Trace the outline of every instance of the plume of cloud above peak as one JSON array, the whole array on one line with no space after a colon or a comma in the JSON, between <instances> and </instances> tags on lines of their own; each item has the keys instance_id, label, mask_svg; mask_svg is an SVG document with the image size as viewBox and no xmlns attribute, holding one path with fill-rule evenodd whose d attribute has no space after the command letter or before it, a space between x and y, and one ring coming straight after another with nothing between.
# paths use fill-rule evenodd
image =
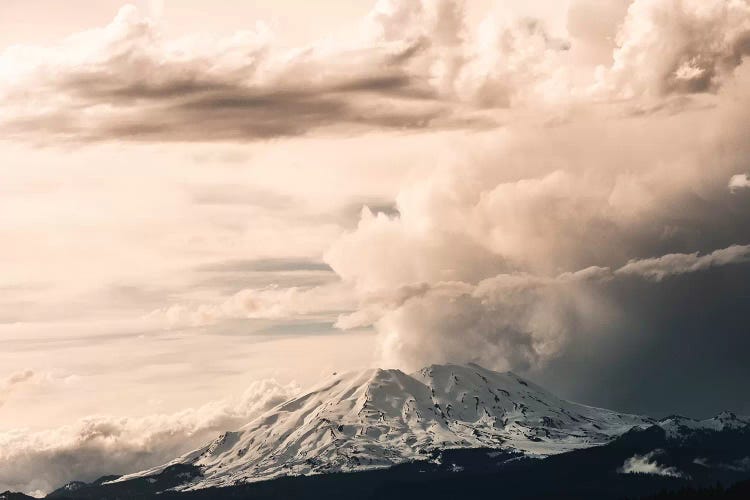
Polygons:
<instances>
[{"instance_id":1,"label":"plume of cloud above peak","mask_svg":"<svg viewBox=\"0 0 750 500\"><path fill-rule=\"evenodd\" d=\"M727 194L726 180L750 152L737 131L750 114L747 89L750 73L745 62L717 92L715 105L699 110L684 110L675 115L647 114L618 121L594 108L582 108L569 121L550 128L511 126L496 135L494 145L440 162L430 175L403 186L397 197L398 215L363 213L357 228L335 241L325 258L335 272L357 292L361 305L355 313L339 318L338 326L347 327L372 322L381 335L381 351L389 364L416 366L432 361L477 361L500 368L536 369L565 352L571 337L605 335L627 315L639 317L639 311L622 311L609 292L628 274L656 282L668 276L747 262L746 230L749 226L748 212ZM587 279L561 280L566 270L587 269ZM401 295L407 288L415 291L406 301Z\"/></svg>"}]
</instances>

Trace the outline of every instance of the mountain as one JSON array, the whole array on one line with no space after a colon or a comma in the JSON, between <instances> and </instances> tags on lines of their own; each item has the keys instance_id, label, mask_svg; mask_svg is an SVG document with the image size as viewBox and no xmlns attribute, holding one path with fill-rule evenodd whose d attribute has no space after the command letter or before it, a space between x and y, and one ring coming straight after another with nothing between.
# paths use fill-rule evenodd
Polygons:
<instances>
[{"instance_id":1,"label":"mountain","mask_svg":"<svg viewBox=\"0 0 750 500\"><path fill-rule=\"evenodd\" d=\"M395 370L376 369L333 376L305 394L282 404L251 422L237 432L227 432L214 441L165 465L123 477L119 481L157 474L169 466L180 464L198 466L203 476L192 480L177 488L186 490L231 485L283 476L355 471L386 467L403 462L428 459L436 450L455 448L490 448L508 450L528 456L546 456L605 443L635 426L645 426L654 423L651 419L567 402L513 373L499 373L472 364L468 365L434 365L410 374Z\"/></svg>"},{"instance_id":2,"label":"mountain","mask_svg":"<svg viewBox=\"0 0 750 500\"><path fill-rule=\"evenodd\" d=\"M731 484L750 477L750 419L726 413L701 421L674 415L658 421L569 402L512 373L499 373L473 365L434 365L408 375L398 370L371 370L334 376L302 395L277 406L235 432L227 432L211 443L161 466L123 477L104 477L91 484L74 482L50 494L47 498L86 499L163 499L188 500L246 498L364 498L471 498L497 495L499 485L505 498L636 498L668 490Z\"/></svg>"},{"instance_id":3,"label":"mountain","mask_svg":"<svg viewBox=\"0 0 750 500\"><path fill-rule=\"evenodd\" d=\"M750 449L750 431L746 428L707 429L673 437L656 424L645 429L636 427L606 444L553 455L543 459L524 457L513 453L487 449L453 449L437 451L430 460L409 462L386 468L357 472L294 476L219 488L207 488L181 492L164 491L165 485L178 483L179 475L200 473L196 466L175 465L154 476L136 478L52 494L52 498L111 500L223 500L238 499L269 500L291 497L298 500L364 499L412 500L416 499L495 498L501 495L504 500L548 499L603 500L639 499L657 494L659 498L747 498L749 484L738 483L750 479L750 470L740 467ZM652 466L651 473L625 472L622 466L647 456Z\"/></svg>"}]
</instances>

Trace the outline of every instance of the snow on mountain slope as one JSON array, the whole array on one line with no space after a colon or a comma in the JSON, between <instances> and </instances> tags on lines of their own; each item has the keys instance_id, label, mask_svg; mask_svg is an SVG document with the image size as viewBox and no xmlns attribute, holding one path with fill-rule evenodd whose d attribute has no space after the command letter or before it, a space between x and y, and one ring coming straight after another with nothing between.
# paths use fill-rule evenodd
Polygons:
<instances>
[{"instance_id":1,"label":"snow on mountain slope","mask_svg":"<svg viewBox=\"0 0 750 500\"><path fill-rule=\"evenodd\" d=\"M657 425L664 429L670 439L682 439L688 437L696 432L707 431L714 431L733 430L747 428L750 424L750 417L744 416L738 416L731 412L723 412L714 417L702 420L698 420L678 415L669 416L658 421Z\"/></svg>"},{"instance_id":2,"label":"snow on mountain slope","mask_svg":"<svg viewBox=\"0 0 750 500\"><path fill-rule=\"evenodd\" d=\"M433 451L442 449L480 447L515 450L531 456L544 456L604 443L634 427L653 424L651 419L567 402L512 373L499 373L471 364L467 365L433 365L410 375L397 370L376 369L334 376L305 394L282 404L249 423L237 432L227 432L210 444L162 466L118 479L118 481L155 474L172 464L193 464L202 468L203 477L190 481L179 490L231 485L281 476L359 470L389 466L406 461L428 459Z\"/></svg>"}]
</instances>

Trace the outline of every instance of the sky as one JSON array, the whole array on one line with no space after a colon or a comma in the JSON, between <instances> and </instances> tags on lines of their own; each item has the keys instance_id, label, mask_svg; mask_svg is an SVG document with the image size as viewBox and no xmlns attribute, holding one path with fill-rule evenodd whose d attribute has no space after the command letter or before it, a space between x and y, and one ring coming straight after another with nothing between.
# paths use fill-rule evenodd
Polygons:
<instances>
[{"instance_id":1,"label":"sky","mask_svg":"<svg viewBox=\"0 0 750 500\"><path fill-rule=\"evenodd\" d=\"M0 488L41 494L70 480L132 472L172 458L249 419L333 372L379 366L411 371L431 363L476 362L496 370L514 370L568 399L621 411L661 416L677 413L702 419L725 410L748 414L750 275L750 61L750 3L746 0L573 0L568 1L348 0L242 2L69 0L64 11L52 0L6 0L0 3L0 365Z\"/></svg>"}]
</instances>

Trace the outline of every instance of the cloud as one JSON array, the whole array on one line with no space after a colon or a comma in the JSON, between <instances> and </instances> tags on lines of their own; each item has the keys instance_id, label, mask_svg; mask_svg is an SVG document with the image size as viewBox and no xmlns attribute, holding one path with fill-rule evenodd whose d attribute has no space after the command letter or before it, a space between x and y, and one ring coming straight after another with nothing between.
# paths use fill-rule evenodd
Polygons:
<instances>
[{"instance_id":1,"label":"cloud","mask_svg":"<svg viewBox=\"0 0 750 500\"><path fill-rule=\"evenodd\" d=\"M35 492L47 492L73 480L91 481L103 475L117 473L121 474L130 473L163 463L212 439L221 432L240 427L256 416L295 395L299 391L295 384L282 385L272 380L254 381L242 395L231 400L215 401L196 408L188 409L176 413L135 417L90 416L70 425L55 429L40 431L15 430L0 432L0 490Z\"/></svg>"},{"instance_id":2,"label":"cloud","mask_svg":"<svg viewBox=\"0 0 750 500\"><path fill-rule=\"evenodd\" d=\"M655 458L664 453L662 450L655 450L644 455L636 455L626 460L618 472L624 474L649 474L677 478L688 478L684 474L674 467L663 466L658 464Z\"/></svg>"},{"instance_id":3,"label":"cloud","mask_svg":"<svg viewBox=\"0 0 750 500\"><path fill-rule=\"evenodd\" d=\"M373 325L382 333L381 346L384 364L416 368L428 362L476 361L502 369L527 370L562 352L570 335L578 329L588 329L601 324L612 313L613 305L603 298L604 285L621 276L635 276L651 281L660 281L668 276L703 271L710 268L750 261L750 246L733 245L701 257L697 254L670 254L655 258L633 260L613 271L609 267L592 266L573 272L566 272L553 277L525 273L499 274L474 284L460 281L402 285L394 290L370 291L362 296L357 310L339 316L334 326L345 330Z\"/></svg>"},{"instance_id":4,"label":"cloud","mask_svg":"<svg viewBox=\"0 0 750 500\"><path fill-rule=\"evenodd\" d=\"M736 174L731 177L729 181L728 186L729 190L733 193L741 189L746 188L750 188L750 177L746 174Z\"/></svg>"},{"instance_id":5,"label":"cloud","mask_svg":"<svg viewBox=\"0 0 750 500\"><path fill-rule=\"evenodd\" d=\"M2 127L9 134L20 136L32 133L73 140L92 141L111 139L177 141L247 140L300 135L314 129L343 125L382 128L423 128L447 113L434 97L434 89L404 67L423 50L421 41L409 39L384 40L378 37L340 47L324 43L292 50L274 47L273 36L265 25L218 40L164 40L156 21L143 16L134 6L125 6L108 26L79 34L50 49L17 46L9 48L0 57L0 62L15 83L4 89L12 116Z\"/></svg>"},{"instance_id":6,"label":"cloud","mask_svg":"<svg viewBox=\"0 0 750 500\"><path fill-rule=\"evenodd\" d=\"M568 55L573 43L561 35L555 35L540 18L510 16L503 12L485 15L480 23L473 22L464 3L456 0L425 1L380 0L361 23L360 36L333 36L305 47L283 48L265 24L221 38L192 37L169 39L162 33L159 14L148 17L132 5L124 6L107 26L76 34L51 47L13 46L0 53L0 73L6 77L0 92L4 97L2 130L8 137L78 141L247 141L303 135L314 132L456 128L482 129L504 123L508 117L497 111L512 109L564 109L577 103L641 96L648 97L718 91L750 50L750 31L744 21L750 9L745 2L681 0L673 4L652 0L635 0L629 7L613 50L610 44L616 33L594 33L580 21L576 3L570 13L572 38L593 50L610 50L614 61L597 68ZM614 30L623 8L619 5L600 9L608 20L605 30Z\"/></svg>"},{"instance_id":7,"label":"cloud","mask_svg":"<svg viewBox=\"0 0 750 500\"><path fill-rule=\"evenodd\" d=\"M388 308L374 324L382 334L381 345L385 364L414 368L423 365L426 361L443 362L475 360L500 369L527 369L538 364L559 351L571 333L584 322L600 320L606 309L605 305L592 306L597 300L588 287L588 272L574 275L570 274L549 279L523 274L502 274L481 281L475 285L459 282L438 284L426 292L422 292L397 306Z\"/></svg>"},{"instance_id":8,"label":"cloud","mask_svg":"<svg viewBox=\"0 0 750 500\"><path fill-rule=\"evenodd\" d=\"M689 254L669 254L661 257L631 261L616 271L617 274L626 275L637 275L655 281L659 281L668 276L704 270L715 266L719 266L750 261L750 245L733 245L726 248L714 251L707 255L699 256L697 252Z\"/></svg>"},{"instance_id":9,"label":"cloud","mask_svg":"<svg viewBox=\"0 0 750 500\"><path fill-rule=\"evenodd\" d=\"M497 368L541 370L549 361L564 354L574 337L606 337L623 317L647 318L644 305L625 311L612 297L623 286L621 277L633 274L654 282L671 275L711 269L747 261L746 230L749 226L748 212L726 196L726 179L750 153L745 140L737 132L750 111L746 84L750 79L747 63L738 67L716 91L714 106L676 111L676 115L656 113L617 119L599 108L586 106L570 112L567 121L548 126L520 122L488 136L473 149L457 148L451 158L436 158L430 173L404 184L396 198L397 212L389 215L364 209L357 227L335 240L323 258L354 292L359 305L355 312L341 316L336 324L343 328L372 323L379 333L382 358L388 364L415 366L442 361L478 361ZM590 269L592 279L562 280L566 271Z\"/></svg>"},{"instance_id":10,"label":"cloud","mask_svg":"<svg viewBox=\"0 0 750 500\"><path fill-rule=\"evenodd\" d=\"M213 324L226 319L292 319L301 317L326 316L354 307L346 289L339 283L329 283L321 285L308 287L282 287L274 285L258 289L244 289L221 301L192 304L176 304L153 311L145 318L149 320L160 319L166 328L194 327Z\"/></svg>"},{"instance_id":11,"label":"cloud","mask_svg":"<svg viewBox=\"0 0 750 500\"><path fill-rule=\"evenodd\" d=\"M734 70L750 52L750 26L747 22L750 11L750 5L747 1L727 2L720 0L681 0L670 2L655 0L635 0L630 5L618 34L611 67L600 70L601 84L626 97L643 95L660 96L671 94L689 94L716 91L726 80L731 78Z\"/></svg>"},{"instance_id":12,"label":"cloud","mask_svg":"<svg viewBox=\"0 0 750 500\"><path fill-rule=\"evenodd\" d=\"M34 371L30 370L16 372L11 374L4 379L0 381L0 406L2 406L6 398L21 385L31 382L35 375Z\"/></svg>"},{"instance_id":13,"label":"cloud","mask_svg":"<svg viewBox=\"0 0 750 500\"><path fill-rule=\"evenodd\" d=\"M76 381L78 377L69 374L65 375L47 371L38 371L27 369L12 373L3 379L0 379L0 408L11 397L15 394L20 392L31 391L53 386L57 384L67 384Z\"/></svg>"},{"instance_id":14,"label":"cloud","mask_svg":"<svg viewBox=\"0 0 750 500\"><path fill-rule=\"evenodd\" d=\"M345 47L338 49L311 47L290 51L273 48L273 36L262 23L254 29L216 40L164 40L156 21L143 16L133 5L123 7L108 26L78 34L51 49L17 46L7 49L0 60L16 82L4 90L14 117L2 127L8 133L21 136L32 132L65 139L91 141L112 139L135 140L248 140L299 135L312 129L340 124L389 128L424 127L441 113L440 107L429 99L431 92L393 62L408 57L412 48L402 42L385 46Z\"/></svg>"},{"instance_id":15,"label":"cloud","mask_svg":"<svg viewBox=\"0 0 750 500\"><path fill-rule=\"evenodd\" d=\"M732 462L719 465L720 467L728 469L733 471L740 472L745 472L750 471L750 457L743 457Z\"/></svg>"},{"instance_id":16,"label":"cloud","mask_svg":"<svg viewBox=\"0 0 750 500\"><path fill-rule=\"evenodd\" d=\"M266 258L264 259L242 260L233 260L206 264L197 267L196 270L203 272L252 272L297 271L332 271L329 265L322 262L301 258Z\"/></svg>"}]
</instances>

